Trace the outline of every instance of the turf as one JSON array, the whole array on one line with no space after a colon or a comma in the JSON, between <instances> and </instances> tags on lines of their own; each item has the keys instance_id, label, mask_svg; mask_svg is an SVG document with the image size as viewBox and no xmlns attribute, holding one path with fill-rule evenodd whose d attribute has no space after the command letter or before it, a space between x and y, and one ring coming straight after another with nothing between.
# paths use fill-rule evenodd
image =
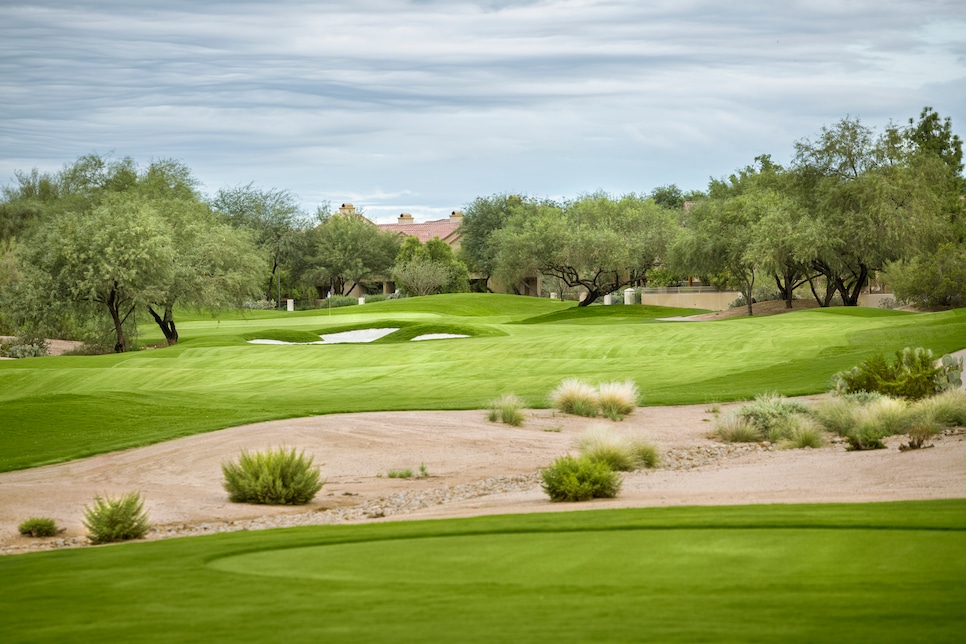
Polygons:
<instances>
[{"instance_id":1,"label":"turf","mask_svg":"<svg viewBox=\"0 0 966 644\"><path fill-rule=\"evenodd\" d=\"M0 617L6 642L61 641L232 642L285 641L391 642L402 641L663 641L761 642L892 641L959 642L966 625L961 599L966 589L966 500L877 504L674 508L558 513L507 517L323 527L221 535L0 558Z\"/></svg>"},{"instance_id":2,"label":"turf","mask_svg":"<svg viewBox=\"0 0 966 644\"><path fill-rule=\"evenodd\" d=\"M766 391L795 396L827 390L831 375L880 351L890 352L908 346L924 346L940 354L966 347L966 310L932 314L908 314L876 310L812 310L764 318L740 318L707 323L660 322L657 318L678 315L682 310L638 305L578 308L571 303L516 296L461 294L381 302L326 311L277 312L255 311L242 315L180 317L181 342L176 347L103 356L50 358L0 362L0 471L31 467L256 421L327 413L392 410L484 408L490 400L511 389L533 407L545 406L547 393L564 378L575 377L591 382L635 380L646 404L674 404L747 399ZM390 325L401 331L369 345L250 345L246 340L258 337L304 339L318 333ZM468 339L408 343L413 334L438 332L465 333ZM142 342L161 341L153 324L142 327Z\"/></svg>"}]
</instances>

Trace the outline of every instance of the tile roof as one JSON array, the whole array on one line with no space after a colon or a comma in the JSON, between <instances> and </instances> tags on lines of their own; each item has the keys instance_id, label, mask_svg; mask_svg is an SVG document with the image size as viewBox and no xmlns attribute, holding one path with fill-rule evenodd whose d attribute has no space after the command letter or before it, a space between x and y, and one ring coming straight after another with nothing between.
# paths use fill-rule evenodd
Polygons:
<instances>
[{"instance_id":1,"label":"tile roof","mask_svg":"<svg viewBox=\"0 0 966 644\"><path fill-rule=\"evenodd\" d=\"M376 224L380 229L394 232L406 236L415 236L423 243L437 237L451 245L459 241L459 237L456 233L461 223L460 219L455 221L450 218L419 223L389 224Z\"/></svg>"}]
</instances>

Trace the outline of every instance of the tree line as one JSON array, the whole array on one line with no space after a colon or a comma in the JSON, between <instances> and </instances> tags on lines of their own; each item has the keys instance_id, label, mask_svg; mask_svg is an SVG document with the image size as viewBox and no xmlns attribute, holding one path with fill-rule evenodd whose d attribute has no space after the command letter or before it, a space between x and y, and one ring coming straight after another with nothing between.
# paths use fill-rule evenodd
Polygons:
<instances>
[{"instance_id":1,"label":"tree line","mask_svg":"<svg viewBox=\"0 0 966 644\"><path fill-rule=\"evenodd\" d=\"M183 308L218 308L284 296L306 300L376 288L388 277L410 295L489 289L498 281L510 290L539 273L552 290L583 292L582 306L630 285L674 285L690 277L715 286L740 290L749 308L762 283L770 284L790 308L795 291L807 288L820 305L855 305L871 277L884 274L899 297L923 306L966 306L966 240L962 143L949 122L928 107L904 125L890 124L880 133L848 117L794 144L794 157L786 168L765 155L726 178L711 180L706 190L685 192L673 185L616 197L597 192L562 202L508 194L478 197L464 207L461 248L456 252L438 238L424 244L380 229L358 214L333 212L323 203L310 216L291 192L247 184L204 195L189 168L175 160L160 160L141 168L133 160L83 156L56 173L18 172L0 199L0 330L83 338L112 337L114 351L126 351L139 314L156 323L169 343L178 342L176 311Z\"/></svg>"}]
</instances>

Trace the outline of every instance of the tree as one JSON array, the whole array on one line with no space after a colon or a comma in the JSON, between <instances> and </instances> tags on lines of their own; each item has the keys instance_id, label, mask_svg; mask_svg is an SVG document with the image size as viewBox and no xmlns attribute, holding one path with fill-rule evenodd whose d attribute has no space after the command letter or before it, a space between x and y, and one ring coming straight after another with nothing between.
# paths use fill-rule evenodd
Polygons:
<instances>
[{"instance_id":1,"label":"tree","mask_svg":"<svg viewBox=\"0 0 966 644\"><path fill-rule=\"evenodd\" d=\"M492 233L499 275L511 283L530 272L534 271L557 278L570 287L582 287L588 292L581 305L589 305L601 295L613 292L634 282L646 280L647 271L659 264L675 224L674 215L650 201L634 195L627 195L615 200L602 193L594 193L561 206L545 203L516 209L504 228Z\"/></svg>"},{"instance_id":2,"label":"tree","mask_svg":"<svg viewBox=\"0 0 966 644\"><path fill-rule=\"evenodd\" d=\"M763 214L773 204L763 201L765 194L756 190L749 190L735 195L726 183L713 181L710 189L711 197L696 204L689 212L672 249L671 255L673 264L688 272L705 273L727 272L742 293L746 303L749 316L753 314L753 292L757 271L762 263L753 249L755 228Z\"/></svg>"},{"instance_id":3,"label":"tree","mask_svg":"<svg viewBox=\"0 0 966 644\"><path fill-rule=\"evenodd\" d=\"M60 213L44 226L20 254L21 285L33 294L34 301L59 300L92 304L105 308L111 318L115 335L115 352L124 352L127 347L125 326L138 306L159 298L170 280L175 257L174 245L165 222L151 206L130 195L113 194L107 196L92 211Z\"/></svg>"},{"instance_id":4,"label":"tree","mask_svg":"<svg viewBox=\"0 0 966 644\"><path fill-rule=\"evenodd\" d=\"M919 308L932 309L966 306L966 248L952 243L947 243L939 246L935 252L925 253L906 261L893 262L886 268L886 276L898 300L910 303Z\"/></svg>"},{"instance_id":5,"label":"tree","mask_svg":"<svg viewBox=\"0 0 966 644\"><path fill-rule=\"evenodd\" d=\"M268 258L270 269L265 289L266 299L271 299L272 288L276 285L282 265L295 259L301 248L300 243L308 226L308 220L300 208L294 195L288 191L273 189L259 189L250 184L219 190L211 205L215 211L222 215L233 226L250 230L253 234L256 242Z\"/></svg>"},{"instance_id":6,"label":"tree","mask_svg":"<svg viewBox=\"0 0 966 644\"><path fill-rule=\"evenodd\" d=\"M318 282L326 289L341 295L348 295L356 285L378 276L387 277L392 268L401 243L398 235L389 231L383 231L359 214L323 215L321 224L312 232L313 259L309 262L313 265Z\"/></svg>"},{"instance_id":7,"label":"tree","mask_svg":"<svg viewBox=\"0 0 966 644\"><path fill-rule=\"evenodd\" d=\"M837 291L846 305L857 306L858 296L873 271L880 270L889 262L914 255L919 249L933 247L950 232L942 214L945 189L936 185L950 179L941 158L933 154L912 154L903 146L895 144L903 137L892 130L879 138L856 119L847 118L830 128L824 128L816 141L804 140L796 144L794 193L800 205L809 215L803 219L803 233L813 251L808 261L811 268L823 275L829 286Z\"/></svg>"},{"instance_id":8,"label":"tree","mask_svg":"<svg viewBox=\"0 0 966 644\"><path fill-rule=\"evenodd\" d=\"M665 208L676 210L683 209L685 200L684 192L675 183L655 188L651 191L649 196L657 204Z\"/></svg>"},{"instance_id":9,"label":"tree","mask_svg":"<svg viewBox=\"0 0 966 644\"><path fill-rule=\"evenodd\" d=\"M415 296L423 296L438 293L451 280L451 270L443 263L425 257L404 260L396 264L392 272L393 279L407 294Z\"/></svg>"},{"instance_id":10,"label":"tree","mask_svg":"<svg viewBox=\"0 0 966 644\"><path fill-rule=\"evenodd\" d=\"M489 291L488 280L497 270L496 261L497 250L493 240L493 234L504 226L515 210L536 203L529 199L516 195L499 194L486 197L478 197L463 209L464 214L459 232L461 236L461 250L474 269L483 276L483 281Z\"/></svg>"},{"instance_id":11,"label":"tree","mask_svg":"<svg viewBox=\"0 0 966 644\"><path fill-rule=\"evenodd\" d=\"M469 273L467 267L457 258L449 244L438 238L434 238L423 244L417 237L409 236L404 241L396 257L396 262L393 272L393 278L408 294L421 295L469 291Z\"/></svg>"}]
</instances>

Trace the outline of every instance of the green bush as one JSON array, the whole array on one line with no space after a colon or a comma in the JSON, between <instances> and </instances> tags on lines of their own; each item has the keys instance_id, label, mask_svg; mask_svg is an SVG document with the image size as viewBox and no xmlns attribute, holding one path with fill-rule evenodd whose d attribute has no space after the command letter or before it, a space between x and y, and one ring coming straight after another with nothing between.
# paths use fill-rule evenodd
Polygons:
<instances>
[{"instance_id":1,"label":"green bush","mask_svg":"<svg viewBox=\"0 0 966 644\"><path fill-rule=\"evenodd\" d=\"M118 498L96 496L92 506L85 507L85 517L84 524L89 532L88 538L94 544L99 544L141 538L150 527L146 513L143 508L143 502L138 492L132 492Z\"/></svg>"},{"instance_id":2,"label":"green bush","mask_svg":"<svg viewBox=\"0 0 966 644\"><path fill-rule=\"evenodd\" d=\"M929 349L908 347L895 353L895 359L892 363L881 354L875 355L849 370L840 372L833 377L833 385L836 393L876 392L889 396L917 400L934 395L944 390L958 388L962 383L961 376L963 369L962 360L946 355L939 364Z\"/></svg>"},{"instance_id":3,"label":"green bush","mask_svg":"<svg viewBox=\"0 0 966 644\"><path fill-rule=\"evenodd\" d=\"M524 416L521 410L525 407L525 402L513 393L507 393L490 402L488 416L488 420L492 422L501 422L513 426L519 426L523 424L524 420Z\"/></svg>"},{"instance_id":4,"label":"green bush","mask_svg":"<svg viewBox=\"0 0 966 644\"><path fill-rule=\"evenodd\" d=\"M557 409L565 413L588 417L596 417L598 412L598 394L594 387L575 378L569 378L564 380L551 392L550 397L551 404Z\"/></svg>"},{"instance_id":5,"label":"green bush","mask_svg":"<svg viewBox=\"0 0 966 644\"><path fill-rule=\"evenodd\" d=\"M21 535L35 537L50 537L56 535L58 531L55 521L49 518L31 518L19 524L18 530Z\"/></svg>"},{"instance_id":6,"label":"green bush","mask_svg":"<svg viewBox=\"0 0 966 644\"><path fill-rule=\"evenodd\" d=\"M223 486L232 502L279 505L302 505L311 501L324 484L318 469L312 466L313 456L306 457L303 451L297 454L294 448L287 450L281 448L253 453L243 450L237 462L229 462L222 465L224 479Z\"/></svg>"},{"instance_id":7,"label":"green bush","mask_svg":"<svg viewBox=\"0 0 966 644\"><path fill-rule=\"evenodd\" d=\"M7 357L20 359L22 358L41 357L49 355L49 343L42 335L32 334L21 334L8 343L0 345L0 357Z\"/></svg>"},{"instance_id":8,"label":"green bush","mask_svg":"<svg viewBox=\"0 0 966 644\"><path fill-rule=\"evenodd\" d=\"M354 297L338 295L333 295L322 300L319 308L326 309L337 308L358 305L358 298Z\"/></svg>"},{"instance_id":9,"label":"green bush","mask_svg":"<svg viewBox=\"0 0 966 644\"><path fill-rule=\"evenodd\" d=\"M397 469L389 470L387 474L387 478L393 478L408 479L413 477L413 473L412 469L407 468L405 469Z\"/></svg>"},{"instance_id":10,"label":"green bush","mask_svg":"<svg viewBox=\"0 0 966 644\"><path fill-rule=\"evenodd\" d=\"M594 498L613 498L618 494L621 484L621 476L602 461L594 461L585 457L575 458L571 456L565 456L557 459L541 472L542 480L542 488L552 501L582 501Z\"/></svg>"},{"instance_id":11,"label":"green bush","mask_svg":"<svg viewBox=\"0 0 966 644\"><path fill-rule=\"evenodd\" d=\"M860 424L852 431L845 436L848 442L847 451L861 451L887 448L882 439L882 435L877 427L872 423L865 422Z\"/></svg>"}]
</instances>

